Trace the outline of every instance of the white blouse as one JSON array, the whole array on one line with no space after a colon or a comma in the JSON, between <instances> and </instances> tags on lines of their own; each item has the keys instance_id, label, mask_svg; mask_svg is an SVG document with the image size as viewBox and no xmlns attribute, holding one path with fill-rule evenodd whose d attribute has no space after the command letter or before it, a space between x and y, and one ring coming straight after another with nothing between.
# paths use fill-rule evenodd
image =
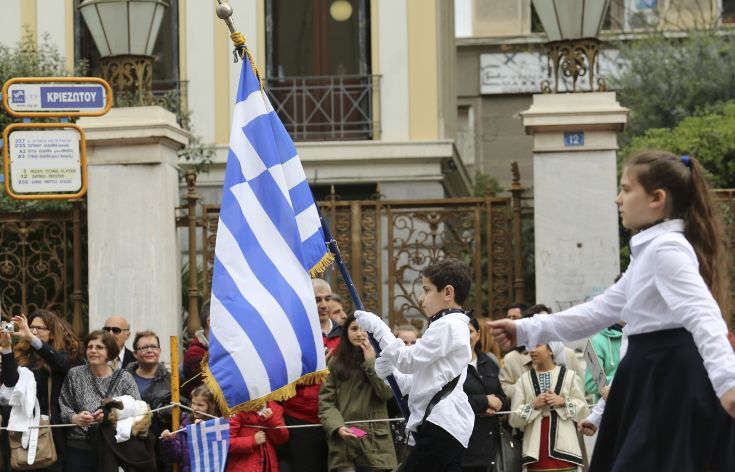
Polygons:
<instances>
[{"instance_id":1,"label":"white blouse","mask_svg":"<svg viewBox=\"0 0 735 472\"><path fill-rule=\"evenodd\" d=\"M634 235L631 240L631 261L626 272L618 282L590 301L553 315L520 320L516 324L518 345L533 346L552 340L570 341L585 338L622 319L627 323L624 331L627 336L683 327L691 332L717 396L721 397L728 390L735 387L735 353L727 339L727 327L717 304L700 274L696 255L691 245L685 237L683 220L676 219L663 222Z\"/></svg>"}]
</instances>

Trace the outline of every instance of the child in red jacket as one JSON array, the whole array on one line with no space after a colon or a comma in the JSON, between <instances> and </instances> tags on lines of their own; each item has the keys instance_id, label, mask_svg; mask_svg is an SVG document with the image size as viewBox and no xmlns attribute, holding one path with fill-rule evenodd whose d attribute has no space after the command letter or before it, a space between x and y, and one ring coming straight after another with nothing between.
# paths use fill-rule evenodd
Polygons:
<instances>
[{"instance_id":1,"label":"child in red jacket","mask_svg":"<svg viewBox=\"0 0 735 472\"><path fill-rule=\"evenodd\" d=\"M265 408L258 412L253 411L240 413L230 418L230 439L226 471L249 472L278 472L279 466L275 446L285 443L288 439L288 429L275 427L284 425L282 408L277 402L268 402Z\"/></svg>"}]
</instances>

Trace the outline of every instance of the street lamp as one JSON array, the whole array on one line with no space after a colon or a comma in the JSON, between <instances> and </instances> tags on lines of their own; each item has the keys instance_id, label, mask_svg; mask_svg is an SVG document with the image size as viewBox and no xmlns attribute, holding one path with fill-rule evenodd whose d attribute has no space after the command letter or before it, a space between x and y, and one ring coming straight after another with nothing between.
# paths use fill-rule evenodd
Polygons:
<instances>
[{"instance_id":1,"label":"street lamp","mask_svg":"<svg viewBox=\"0 0 735 472\"><path fill-rule=\"evenodd\" d=\"M577 78L589 75L590 91L594 90L594 69L601 42L597 37L601 28L604 16L609 6L610 0L533 0L533 4L549 40L546 44L547 51L554 73L554 92L558 92L559 76L559 70L565 77L572 78L572 90L576 91ZM547 81L543 86L545 92L552 92ZM601 91L606 88L603 80L598 79Z\"/></svg>"},{"instance_id":2,"label":"street lamp","mask_svg":"<svg viewBox=\"0 0 735 472\"><path fill-rule=\"evenodd\" d=\"M102 77L109 82L115 92L126 92L138 98L141 103L148 103L151 99L152 69L152 53L164 12L168 5L165 0L84 0L78 7L90 31L101 58Z\"/></svg>"}]
</instances>

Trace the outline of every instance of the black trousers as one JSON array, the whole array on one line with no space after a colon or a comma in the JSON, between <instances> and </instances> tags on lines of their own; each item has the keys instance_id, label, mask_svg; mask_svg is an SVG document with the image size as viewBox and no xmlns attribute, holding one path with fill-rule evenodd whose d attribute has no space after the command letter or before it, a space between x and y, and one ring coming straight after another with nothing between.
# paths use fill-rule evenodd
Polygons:
<instances>
[{"instance_id":1,"label":"black trousers","mask_svg":"<svg viewBox=\"0 0 735 472\"><path fill-rule=\"evenodd\" d=\"M327 471L327 458L328 452L325 431L320 427L314 428L295 428L289 430L289 439L285 446L287 459L291 472L323 472ZM310 423L285 415L284 415L285 424L289 426L309 424Z\"/></svg>"},{"instance_id":2,"label":"black trousers","mask_svg":"<svg viewBox=\"0 0 735 472\"><path fill-rule=\"evenodd\" d=\"M426 421L415 436L415 444L405 462L401 472L462 472L461 457L465 447L444 429L430 422Z\"/></svg>"}]
</instances>

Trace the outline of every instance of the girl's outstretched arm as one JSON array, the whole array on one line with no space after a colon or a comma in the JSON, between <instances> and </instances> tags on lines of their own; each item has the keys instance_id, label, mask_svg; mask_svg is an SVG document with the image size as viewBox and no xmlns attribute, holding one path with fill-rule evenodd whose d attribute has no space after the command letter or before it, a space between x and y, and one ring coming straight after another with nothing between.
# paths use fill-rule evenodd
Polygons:
<instances>
[{"instance_id":1,"label":"girl's outstretched arm","mask_svg":"<svg viewBox=\"0 0 735 472\"><path fill-rule=\"evenodd\" d=\"M537 316L516 321L506 319L488 322L488 326L493 330L493 336L505 350L518 346L525 346L531 349L539 344L551 341L572 341L591 336L606 327L620 320L620 314L627 300L625 288L628 282L628 271L620 280L604 292L588 302L548 316Z\"/></svg>"}]
</instances>

